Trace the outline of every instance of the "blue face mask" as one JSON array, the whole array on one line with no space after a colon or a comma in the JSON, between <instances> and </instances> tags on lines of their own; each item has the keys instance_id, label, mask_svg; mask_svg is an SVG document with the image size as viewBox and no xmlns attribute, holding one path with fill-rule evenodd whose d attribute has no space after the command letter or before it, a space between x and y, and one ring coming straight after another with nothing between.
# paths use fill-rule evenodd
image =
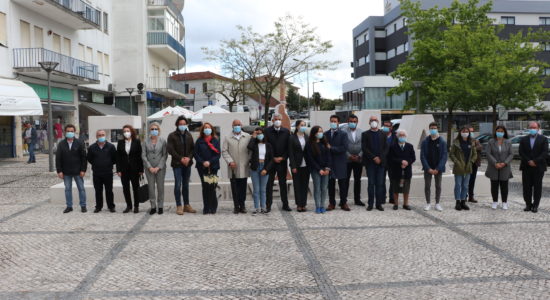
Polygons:
<instances>
[{"instance_id":1,"label":"blue face mask","mask_svg":"<svg viewBox=\"0 0 550 300\"><path fill-rule=\"evenodd\" d=\"M264 134L258 134L256 138L259 140L257 141L263 141L264 137Z\"/></svg>"},{"instance_id":2,"label":"blue face mask","mask_svg":"<svg viewBox=\"0 0 550 300\"><path fill-rule=\"evenodd\" d=\"M433 136L438 135L438 130L436 129L430 129L429 131L431 136L432 134Z\"/></svg>"},{"instance_id":3,"label":"blue face mask","mask_svg":"<svg viewBox=\"0 0 550 300\"><path fill-rule=\"evenodd\" d=\"M338 123L332 122L330 124L330 128L333 129L337 129L338 127Z\"/></svg>"},{"instance_id":4,"label":"blue face mask","mask_svg":"<svg viewBox=\"0 0 550 300\"><path fill-rule=\"evenodd\" d=\"M101 143L102 143L106 142L106 138L104 137L100 137L96 140Z\"/></svg>"},{"instance_id":5,"label":"blue face mask","mask_svg":"<svg viewBox=\"0 0 550 300\"><path fill-rule=\"evenodd\" d=\"M538 131L537 129L529 129L529 134L534 136L535 135L539 132Z\"/></svg>"},{"instance_id":6,"label":"blue face mask","mask_svg":"<svg viewBox=\"0 0 550 300\"><path fill-rule=\"evenodd\" d=\"M351 123L348 123L349 128L354 129L357 127L357 123L353 122L349 122Z\"/></svg>"},{"instance_id":7,"label":"blue face mask","mask_svg":"<svg viewBox=\"0 0 550 300\"><path fill-rule=\"evenodd\" d=\"M188 128L188 126L186 125L179 125L178 128L181 132L183 132L187 130Z\"/></svg>"},{"instance_id":8,"label":"blue face mask","mask_svg":"<svg viewBox=\"0 0 550 300\"><path fill-rule=\"evenodd\" d=\"M300 127L299 132L304 133L305 133L307 128L305 127Z\"/></svg>"},{"instance_id":9,"label":"blue face mask","mask_svg":"<svg viewBox=\"0 0 550 300\"><path fill-rule=\"evenodd\" d=\"M324 135L322 132L320 132L316 134L316 138L318 139L322 139Z\"/></svg>"},{"instance_id":10,"label":"blue face mask","mask_svg":"<svg viewBox=\"0 0 550 300\"><path fill-rule=\"evenodd\" d=\"M159 131L155 129L154 129L150 131L151 136L157 136L159 135Z\"/></svg>"},{"instance_id":11,"label":"blue face mask","mask_svg":"<svg viewBox=\"0 0 550 300\"><path fill-rule=\"evenodd\" d=\"M210 136L212 133L212 129L210 128L205 128L204 131L203 131L206 136Z\"/></svg>"},{"instance_id":12,"label":"blue face mask","mask_svg":"<svg viewBox=\"0 0 550 300\"><path fill-rule=\"evenodd\" d=\"M66 132L65 136L67 136L65 137L71 139L75 137L75 133L73 132Z\"/></svg>"},{"instance_id":13,"label":"blue face mask","mask_svg":"<svg viewBox=\"0 0 550 300\"><path fill-rule=\"evenodd\" d=\"M406 137L400 137L398 138L399 142L400 143L405 143L407 141Z\"/></svg>"},{"instance_id":14,"label":"blue face mask","mask_svg":"<svg viewBox=\"0 0 550 300\"><path fill-rule=\"evenodd\" d=\"M241 131L241 126L238 125L233 127L233 131L236 133L240 133Z\"/></svg>"},{"instance_id":15,"label":"blue face mask","mask_svg":"<svg viewBox=\"0 0 550 300\"><path fill-rule=\"evenodd\" d=\"M385 133L386 133L390 132L390 128L388 127L384 127L386 126L382 127L382 131Z\"/></svg>"},{"instance_id":16,"label":"blue face mask","mask_svg":"<svg viewBox=\"0 0 550 300\"><path fill-rule=\"evenodd\" d=\"M503 138L504 136L504 132L496 132L496 137L499 138Z\"/></svg>"}]
</instances>

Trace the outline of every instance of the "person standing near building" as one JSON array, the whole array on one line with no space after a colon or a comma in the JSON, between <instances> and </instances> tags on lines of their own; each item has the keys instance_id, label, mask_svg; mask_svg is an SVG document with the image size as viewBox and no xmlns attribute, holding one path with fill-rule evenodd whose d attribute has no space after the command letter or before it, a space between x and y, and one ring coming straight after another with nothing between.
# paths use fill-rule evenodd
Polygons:
<instances>
[{"instance_id":1,"label":"person standing near building","mask_svg":"<svg viewBox=\"0 0 550 300\"><path fill-rule=\"evenodd\" d=\"M342 210L346 211L350 211L347 201L348 188L347 185L347 165L348 159L347 155L348 141L347 134L339 129L340 119L338 115L332 115L330 118L330 129L325 132L324 135L327 140L331 154L331 160L332 164L331 169L328 189L329 193L329 204L327 211L335 210L336 204L336 188L335 190L336 181L338 181L340 201L339 205Z\"/></svg>"},{"instance_id":2,"label":"person standing near building","mask_svg":"<svg viewBox=\"0 0 550 300\"><path fill-rule=\"evenodd\" d=\"M398 210L398 197L399 193L403 193L403 209L407 210L411 210L408 200L409 200L409 194L412 175L412 165L416 160L414 148L411 143L407 143L407 132L401 128L396 134L398 141L390 146L388 153L388 168L392 171L388 172L391 174L390 180L393 182L394 192L394 197L393 210Z\"/></svg>"},{"instance_id":3,"label":"person standing near building","mask_svg":"<svg viewBox=\"0 0 550 300\"><path fill-rule=\"evenodd\" d=\"M273 115L273 126L266 129L265 133L268 143L270 143L273 150L274 159L273 160L274 164L272 169L270 171L267 189L266 200L267 211L270 212L273 201L273 185L276 176L278 180L281 200L283 205L282 209L285 211L292 211L288 204L286 180L288 169L288 164L287 160L288 158L290 131L286 128L282 127L282 116L277 113Z\"/></svg>"},{"instance_id":4,"label":"person standing near building","mask_svg":"<svg viewBox=\"0 0 550 300\"><path fill-rule=\"evenodd\" d=\"M191 168L193 164L194 146L194 141L188 129L188 120L183 116L179 116L175 123L176 129L174 132L170 133L167 139L167 151L171 156L171 166L173 170L175 180L174 189L174 193L177 209L176 207L176 212L178 215L182 215L186 212L191 213L196 213L196 210L192 208L189 202L189 184L191 172ZM183 207L181 200L183 196Z\"/></svg>"},{"instance_id":5,"label":"person standing near building","mask_svg":"<svg viewBox=\"0 0 550 300\"><path fill-rule=\"evenodd\" d=\"M139 178L143 175L144 169L142 157L142 148L141 143L137 136L135 129L130 125L126 125L122 127L123 139L119 140L117 146L117 162L116 164L117 174L121 179L125 201L127 205L123 213L128 213L133 209L133 213L139 213L139 205L140 203L138 194L139 190ZM132 201L131 189L133 193L133 204Z\"/></svg>"},{"instance_id":6,"label":"person standing near building","mask_svg":"<svg viewBox=\"0 0 550 300\"><path fill-rule=\"evenodd\" d=\"M443 137L439 136L438 125L435 121L429 124L429 136L425 138L421 145L421 161L424 173L425 188L424 188L426 203L424 210L429 211L431 208L431 189L432 177L435 182L435 209L438 211L443 211L442 207L440 203L441 195L442 174L446 171L446 164L448 156L447 144Z\"/></svg>"},{"instance_id":7,"label":"person standing near building","mask_svg":"<svg viewBox=\"0 0 550 300\"><path fill-rule=\"evenodd\" d=\"M318 214L326 212L325 205L326 199L328 195L328 184L330 176L332 162L331 159L330 147L320 126L314 126L310 131L308 142L306 146L306 157L308 168L310 168L313 181L314 191L314 197L316 208L315 212Z\"/></svg>"},{"instance_id":8,"label":"person standing near building","mask_svg":"<svg viewBox=\"0 0 550 300\"><path fill-rule=\"evenodd\" d=\"M306 212L307 198L308 193L310 172L304 156L305 152L305 146L307 142L306 131L306 123L301 120L297 120L295 124L295 129L294 134L291 135L289 139L289 151L288 151L290 166L292 174L295 199L298 212Z\"/></svg>"},{"instance_id":9,"label":"person standing near building","mask_svg":"<svg viewBox=\"0 0 550 300\"><path fill-rule=\"evenodd\" d=\"M529 123L529 134L521 139L519 147L519 153L521 160L520 169L522 172L523 196L526 204L524 211L531 211L537 214L542 194L542 180L547 169L548 145L548 139L539 133L540 129L540 124L534 121Z\"/></svg>"},{"instance_id":10,"label":"person standing near building","mask_svg":"<svg viewBox=\"0 0 550 300\"><path fill-rule=\"evenodd\" d=\"M397 143L397 139L396 134L393 129L393 125L391 121L387 120L383 122L383 126L381 130L386 137L387 141L387 145L388 149L394 144L392 143ZM389 187L387 195L388 199L388 203L393 204L394 202L394 198L393 183L390 179L389 186ZM391 176L389 173L390 171L387 165L386 166L385 171L384 178ZM386 186L384 183L384 198L383 202L385 205L386 190Z\"/></svg>"},{"instance_id":11,"label":"person standing near building","mask_svg":"<svg viewBox=\"0 0 550 300\"><path fill-rule=\"evenodd\" d=\"M477 152L475 146L475 142L471 137L469 127L466 126L462 128L451 146L450 153L450 158L454 165L453 170L455 181L454 193L456 202L455 209L458 210L470 210L466 203L470 175L472 172L473 163L477 161Z\"/></svg>"},{"instance_id":12,"label":"person standing near building","mask_svg":"<svg viewBox=\"0 0 550 300\"><path fill-rule=\"evenodd\" d=\"M149 125L149 138L145 140L142 156L144 167L144 169L148 184L148 193L151 206L149 213L152 215L156 213L158 208L158 214L163 214L164 194L164 184L166 171L167 149L167 144L166 140L160 137L160 125L158 122L154 122ZM157 190L157 195L155 195L155 186Z\"/></svg>"},{"instance_id":13,"label":"person standing near building","mask_svg":"<svg viewBox=\"0 0 550 300\"><path fill-rule=\"evenodd\" d=\"M56 170L59 178L64 180L65 189L66 207L63 213L68 213L73 211L72 190L72 181L74 180L78 189L79 199L82 213L87 212L86 201L86 195L84 185L84 178L87 168L86 152L84 144L74 137L76 129L74 125L69 124L65 126L65 136L66 138L59 143L56 153Z\"/></svg>"},{"instance_id":14,"label":"person standing near building","mask_svg":"<svg viewBox=\"0 0 550 300\"><path fill-rule=\"evenodd\" d=\"M230 135L225 137L224 138L222 146L222 156L228 165L228 176L230 179L232 193L234 204L234 214L243 213L243 214L247 212L245 203L247 192L247 181L250 174L249 162L250 158L248 148L251 137L248 133L242 131L242 124L240 120L236 119L232 122L232 131Z\"/></svg>"},{"instance_id":15,"label":"person standing near building","mask_svg":"<svg viewBox=\"0 0 550 300\"><path fill-rule=\"evenodd\" d=\"M94 213L99 213L103 207L103 189L105 189L106 203L108 208L111 213L115 213L115 207L113 189L113 167L116 163L116 150L115 146L106 140L106 130L98 130L96 133L96 142L89 147L87 155L87 161L91 164L93 173L93 182L95 193L96 206L95 207Z\"/></svg>"},{"instance_id":16,"label":"person standing near building","mask_svg":"<svg viewBox=\"0 0 550 300\"><path fill-rule=\"evenodd\" d=\"M377 209L382 212L384 209L382 205L385 194L385 168L387 156L387 138L379 129L379 122L377 116L372 116L369 120L369 122L371 129L362 133L362 147L363 157L362 161L367 171L368 183L368 203L367 210L370 212L375 204Z\"/></svg>"},{"instance_id":17,"label":"person standing near building","mask_svg":"<svg viewBox=\"0 0 550 300\"><path fill-rule=\"evenodd\" d=\"M360 206L366 206L361 200L361 179L363 170L362 159L362 148L361 138L363 131L358 126L358 117L352 113L348 118L348 124L343 130L347 135L347 172L346 185L349 191L350 180L353 172L354 184L354 204Z\"/></svg>"},{"instance_id":18,"label":"person standing near building","mask_svg":"<svg viewBox=\"0 0 550 300\"><path fill-rule=\"evenodd\" d=\"M255 129L249 144L248 148L251 154L250 161L251 176L253 185L253 190L254 210L253 215L260 213L267 214L266 203L266 190L270 168L273 166L273 152L270 144L267 143L263 128L259 127Z\"/></svg>"},{"instance_id":19,"label":"person standing near building","mask_svg":"<svg viewBox=\"0 0 550 300\"><path fill-rule=\"evenodd\" d=\"M29 121L24 122L26 128L24 132L23 133L23 139L27 145L28 146L29 158L27 162L28 164L32 163L36 163L35 153L35 147L38 140L37 130L33 127Z\"/></svg>"},{"instance_id":20,"label":"person standing near building","mask_svg":"<svg viewBox=\"0 0 550 300\"><path fill-rule=\"evenodd\" d=\"M475 144L475 148L477 153L478 153L477 158L475 162L473 162L472 168L472 172L470 176L468 188L468 202L475 203L477 203L477 200L475 200L474 195L475 183L476 181L478 168L481 166L481 155L480 155L483 148L479 140L475 139L474 130L474 128L470 126L469 129L471 137Z\"/></svg>"},{"instance_id":21,"label":"person standing near building","mask_svg":"<svg viewBox=\"0 0 550 300\"><path fill-rule=\"evenodd\" d=\"M212 175L217 175L217 173L220 168L220 164L219 162L221 154L220 146L220 142L211 123L205 122L200 129L200 135L195 144L195 150L194 155L196 162L196 166L201 182L203 202L203 214L215 214L217 210L218 204L216 193L216 190L209 184L204 181L205 176Z\"/></svg>"},{"instance_id":22,"label":"person standing near building","mask_svg":"<svg viewBox=\"0 0 550 300\"><path fill-rule=\"evenodd\" d=\"M486 155L488 163L485 175L491 180L491 193L493 201L492 205L492 209L498 209L498 200L499 188L500 188L502 200L502 209L507 211L508 207L507 199L508 197L508 185L509 179L513 177L510 164L513 159L512 145L508 138L507 129L503 126L500 125L495 128L494 136L488 143Z\"/></svg>"}]
</instances>

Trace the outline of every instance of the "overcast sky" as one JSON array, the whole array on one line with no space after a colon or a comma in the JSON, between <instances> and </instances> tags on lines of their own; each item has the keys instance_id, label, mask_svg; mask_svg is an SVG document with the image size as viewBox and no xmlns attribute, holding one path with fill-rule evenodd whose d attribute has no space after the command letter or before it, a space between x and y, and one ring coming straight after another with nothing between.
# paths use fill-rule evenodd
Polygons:
<instances>
[{"instance_id":1,"label":"overcast sky","mask_svg":"<svg viewBox=\"0 0 550 300\"><path fill-rule=\"evenodd\" d=\"M349 64L353 60L352 39L352 29L370 15L383 15L383 0L342 0L338 1L318 0L278 0L274 1L254 0L186 0L183 13L185 19L187 58L186 72L210 71L222 73L215 63L205 60L200 47L217 48L221 39L239 38L236 25L253 26L254 30L261 33L273 32L273 24L276 19L288 13L297 16L302 16L306 22L317 28L317 32L323 40L330 40L334 45L326 59L342 61L335 71L310 72L310 93L312 93L312 82L321 80L325 82L315 84L315 90L320 92L323 97L337 99L341 97L341 87L343 83L351 80L352 69ZM300 93L305 96L307 92L306 74L294 79L294 83L301 88Z\"/></svg>"}]
</instances>

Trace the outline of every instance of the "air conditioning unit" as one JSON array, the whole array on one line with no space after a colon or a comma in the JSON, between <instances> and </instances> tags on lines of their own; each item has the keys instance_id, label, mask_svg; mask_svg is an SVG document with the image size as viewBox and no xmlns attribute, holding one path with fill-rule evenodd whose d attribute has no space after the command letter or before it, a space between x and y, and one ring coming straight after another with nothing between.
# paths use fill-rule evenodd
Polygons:
<instances>
[{"instance_id":1,"label":"air conditioning unit","mask_svg":"<svg viewBox=\"0 0 550 300\"><path fill-rule=\"evenodd\" d=\"M138 94L134 96L133 97L135 102L145 102L146 98L146 95L142 94Z\"/></svg>"}]
</instances>

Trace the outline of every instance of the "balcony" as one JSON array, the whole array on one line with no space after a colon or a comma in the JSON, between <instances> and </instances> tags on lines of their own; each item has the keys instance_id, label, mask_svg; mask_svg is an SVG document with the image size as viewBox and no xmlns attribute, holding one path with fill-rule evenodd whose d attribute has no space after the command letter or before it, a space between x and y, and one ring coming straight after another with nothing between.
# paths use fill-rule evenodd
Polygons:
<instances>
[{"instance_id":1,"label":"balcony","mask_svg":"<svg viewBox=\"0 0 550 300\"><path fill-rule=\"evenodd\" d=\"M93 64L89 63L52 51L42 48L17 48L13 50L14 63L13 67L17 73L39 78L46 79L47 75L40 66L38 62L49 61L54 61L60 63L52 74L52 80L73 84L95 84L99 83L98 66Z\"/></svg>"},{"instance_id":2,"label":"balcony","mask_svg":"<svg viewBox=\"0 0 550 300\"><path fill-rule=\"evenodd\" d=\"M169 77L149 77L147 83L147 87L146 85L147 90L160 94L168 98L183 98L185 94L185 85L183 82L177 81Z\"/></svg>"},{"instance_id":3,"label":"balcony","mask_svg":"<svg viewBox=\"0 0 550 300\"><path fill-rule=\"evenodd\" d=\"M186 54L185 47L179 42L166 32L147 32L147 44L149 49L160 57L168 64L171 69L178 69L182 68L185 64L186 58Z\"/></svg>"},{"instance_id":4,"label":"balcony","mask_svg":"<svg viewBox=\"0 0 550 300\"><path fill-rule=\"evenodd\" d=\"M101 12L97 10L82 0L12 0L14 2L19 4L48 18L75 30L84 29L100 29L101 21Z\"/></svg>"},{"instance_id":5,"label":"balcony","mask_svg":"<svg viewBox=\"0 0 550 300\"><path fill-rule=\"evenodd\" d=\"M178 6L174 1L175 0L148 0L148 3L149 7L155 8L159 8L163 7L168 9L172 11L172 12L176 17L179 22L183 25L184 23L184 19L181 12L182 12L183 8L183 2L181 5L181 10Z\"/></svg>"}]
</instances>

